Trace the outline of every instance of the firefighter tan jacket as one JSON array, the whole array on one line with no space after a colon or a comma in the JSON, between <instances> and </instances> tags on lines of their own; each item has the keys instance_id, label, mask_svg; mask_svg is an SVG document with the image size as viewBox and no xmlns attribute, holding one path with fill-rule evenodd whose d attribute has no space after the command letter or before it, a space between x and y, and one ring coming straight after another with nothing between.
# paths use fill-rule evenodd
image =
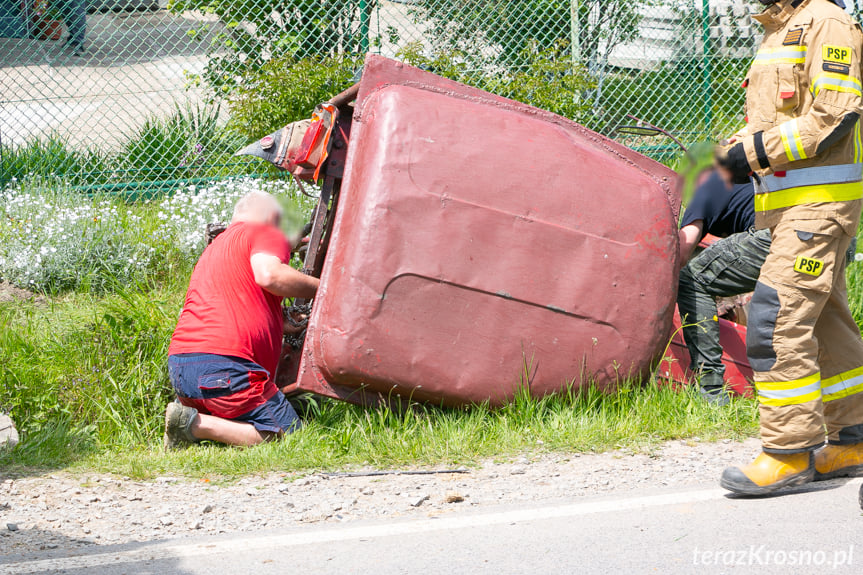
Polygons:
<instances>
[{"instance_id":1,"label":"firefighter tan jacket","mask_svg":"<svg viewBox=\"0 0 863 575\"><path fill-rule=\"evenodd\" d=\"M759 227L774 225L780 213L765 219L763 212L779 211L805 204L854 200L863 196L863 187L860 182L863 153L859 123L863 94L861 82L861 51L863 47L863 31L843 10L827 0L782 0L755 17L765 28L764 38L744 84L747 88L746 107L748 124L742 139L748 162L756 175L756 209L760 217Z\"/></svg>"}]
</instances>

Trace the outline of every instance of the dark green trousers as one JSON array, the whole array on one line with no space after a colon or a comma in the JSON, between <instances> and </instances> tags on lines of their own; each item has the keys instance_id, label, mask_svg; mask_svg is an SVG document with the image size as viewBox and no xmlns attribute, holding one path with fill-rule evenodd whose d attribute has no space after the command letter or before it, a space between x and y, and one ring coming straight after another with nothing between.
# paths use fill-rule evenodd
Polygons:
<instances>
[{"instance_id":1,"label":"dark green trousers","mask_svg":"<svg viewBox=\"0 0 863 575\"><path fill-rule=\"evenodd\" d=\"M678 305L683 325L683 335L691 357L691 369L705 374L716 374L704 378L703 385L710 381L710 386L721 385L725 369L721 359L722 354L717 317L716 297L730 297L753 291L759 276L761 267L769 253L771 241L769 229L757 230L752 229L721 239L692 258L681 271L679 282Z\"/></svg>"}]
</instances>

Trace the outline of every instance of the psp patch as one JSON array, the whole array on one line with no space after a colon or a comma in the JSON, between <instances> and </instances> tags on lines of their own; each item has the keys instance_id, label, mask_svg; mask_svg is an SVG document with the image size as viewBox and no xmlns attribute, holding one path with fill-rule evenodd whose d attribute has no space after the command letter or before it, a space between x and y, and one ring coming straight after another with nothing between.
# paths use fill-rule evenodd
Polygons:
<instances>
[{"instance_id":1,"label":"psp patch","mask_svg":"<svg viewBox=\"0 0 863 575\"><path fill-rule=\"evenodd\" d=\"M787 46L790 45L800 45L802 38L803 30L802 28L799 28L788 31L783 41L783 45Z\"/></svg>"},{"instance_id":2,"label":"psp patch","mask_svg":"<svg viewBox=\"0 0 863 575\"><path fill-rule=\"evenodd\" d=\"M824 267L823 261L813 258L809 258L802 256L798 256L795 261L794 270L797 272L813 276L820 276L823 271Z\"/></svg>"},{"instance_id":3,"label":"psp patch","mask_svg":"<svg viewBox=\"0 0 863 575\"><path fill-rule=\"evenodd\" d=\"M824 62L831 62L839 64L851 65L852 49L848 47L829 45L824 45L822 48L822 58Z\"/></svg>"}]
</instances>

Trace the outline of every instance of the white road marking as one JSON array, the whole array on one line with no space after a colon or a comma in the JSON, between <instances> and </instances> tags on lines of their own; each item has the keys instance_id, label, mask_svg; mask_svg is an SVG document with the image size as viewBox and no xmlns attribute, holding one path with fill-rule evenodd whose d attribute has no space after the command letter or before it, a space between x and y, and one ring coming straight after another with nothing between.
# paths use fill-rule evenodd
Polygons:
<instances>
[{"instance_id":1,"label":"white road marking","mask_svg":"<svg viewBox=\"0 0 863 575\"><path fill-rule=\"evenodd\" d=\"M388 524L344 528L336 527L255 537L234 538L229 540L183 544L158 544L136 549L105 553L29 561L0 565L0 575L37 573L45 571L83 569L148 561L185 558L207 555L225 554L312 545L342 541L413 534L443 530L461 529L622 511L635 509L692 503L720 499L729 492L718 488L615 500L608 500L469 515L410 521Z\"/></svg>"}]
</instances>

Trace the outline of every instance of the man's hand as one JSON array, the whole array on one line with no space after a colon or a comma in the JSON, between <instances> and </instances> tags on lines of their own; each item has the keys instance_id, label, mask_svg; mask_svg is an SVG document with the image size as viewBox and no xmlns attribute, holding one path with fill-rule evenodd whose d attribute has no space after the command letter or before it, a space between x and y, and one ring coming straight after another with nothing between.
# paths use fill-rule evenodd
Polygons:
<instances>
[{"instance_id":1,"label":"man's hand","mask_svg":"<svg viewBox=\"0 0 863 575\"><path fill-rule=\"evenodd\" d=\"M308 222L303 228L295 237L289 238L289 242L292 247L292 252L300 252L305 246L306 250L309 242L309 235L312 229L312 222Z\"/></svg>"},{"instance_id":2,"label":"man's hand","mask_svg":"<svg viewBox=\"0 0 863 575\"><path fill-rule=\"evenodd\" d=\"M291 312L290 318L285 318L283 325L283 335L289 336L299 334L306 327L306 323L308 319L309 315L296 312Z\"/></svg>"}]
</instances>

